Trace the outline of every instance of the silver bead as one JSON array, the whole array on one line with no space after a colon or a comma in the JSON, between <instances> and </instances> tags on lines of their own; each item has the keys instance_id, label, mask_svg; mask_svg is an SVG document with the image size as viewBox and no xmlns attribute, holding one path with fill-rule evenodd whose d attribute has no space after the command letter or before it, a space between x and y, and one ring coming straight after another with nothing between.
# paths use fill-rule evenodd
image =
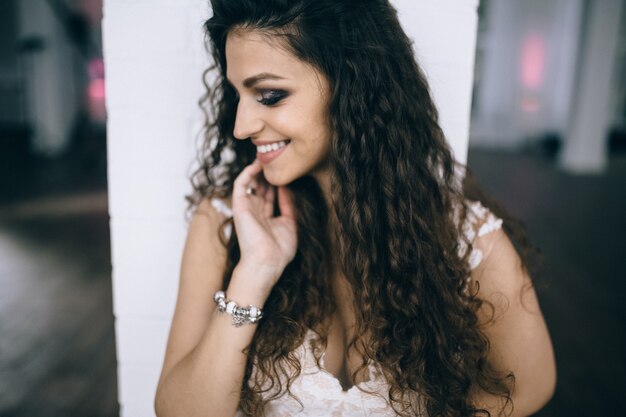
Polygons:
<instances>
[{"instance_id":1,"label":"silver bead","mask_svg":"<svg viewBox=\"0 0 626 417\"><path fill-rule=\"evenodd\" d=\"M229 301L226 305L226 313L232 315L236 307L236 303L232 301Z\"/></svg>"},{"instance_id":2,"label":"silver bead","mask_svg":"<svg viewBox=\"0 0 626 417\"><path fill-rule=\"evenodd\" d=\"M214 296L214 300L215 302L219 302L221 298L221 300L225 299L225 295L224 291L217 291Z\"/></svg>"},{"instance_id":3,"label":"silver bead","mask_svg":"<svg viewBox=\"0 0 626 417\"><path fill-rule=\"evenodd\" d=\"M226 299L226 295L224 291L217 291L214 295L214 300L217 304L217 308L220 313L226 313L232 316L232 324L238 327L244 324L255 323L263 316L262 310L257 307L251 305L247 307L238 306L236 302Z\"/></svg>"}]
</instances>

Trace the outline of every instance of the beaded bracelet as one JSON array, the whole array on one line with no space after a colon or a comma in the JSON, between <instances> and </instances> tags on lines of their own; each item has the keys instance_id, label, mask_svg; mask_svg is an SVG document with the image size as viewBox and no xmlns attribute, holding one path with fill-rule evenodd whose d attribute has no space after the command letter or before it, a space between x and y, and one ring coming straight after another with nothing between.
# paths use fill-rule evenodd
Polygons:
<instances>
[{"instance_id":1,"label":"beaded bracelet","mask_svg":"<svg viewBox=\"0 0 626 417\"><path fill-rule=\"evenodd\" d=\"M238 327L244 324L255 324L263 315L262 310L256 307L251 305L247 308L238 306L234 301L226 299L226 295L224 291L217 291L214 296L214 300L217 305L217 308L220 313L226 313L232 316L232 324Z\"/></svg>"}]
</instances>

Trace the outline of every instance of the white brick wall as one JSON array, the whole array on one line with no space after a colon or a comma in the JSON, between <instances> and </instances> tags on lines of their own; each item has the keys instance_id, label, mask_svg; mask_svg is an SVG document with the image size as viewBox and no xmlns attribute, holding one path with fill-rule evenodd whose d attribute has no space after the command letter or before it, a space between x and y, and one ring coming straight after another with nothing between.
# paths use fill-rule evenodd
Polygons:
<instances>
[{"instance_id":1,"label":"white brick wall","mask_svg":"<svg viewBox=\"0 0 626 417\"><path fill-rule=\"evenodd\" d=\"M202 117L196 103L203 90L201 75L208 62L203 44L202 24L208 15L208 2L204 0L106 0L104 4L103 36L107 82L109 181L113 274L114 310L116 321L119 392L121 415L131 417L153 416L153 400L176 296L179 264L186 231L184 217L185 204L183 195L189 191L188 176L195 142Z\"/></svg>"},{"instance_id":2,"label":"white brick wall","mask_svg":"<svg viewBox=\"0 0 626 417\"><path fill-rule=\"evenodd\" d=\"M189 192L188 178L202 116L196 103L203 91L201 75L208 62L203 44L202 22L209 15L208 0L104 0L103 32L107 87L109 179L114 301L116 322L119 392L122 417L146 417L154 415L152 404L177 291L179 264L186 232L184 195ZM477 0L397 0L392 2L399 10L404 27L415 41L420 60L429 77L436 101L440 109L443 128L454 148L458 159L465 161L467 145L476 22Z\"/></svg>"}]
</instances>

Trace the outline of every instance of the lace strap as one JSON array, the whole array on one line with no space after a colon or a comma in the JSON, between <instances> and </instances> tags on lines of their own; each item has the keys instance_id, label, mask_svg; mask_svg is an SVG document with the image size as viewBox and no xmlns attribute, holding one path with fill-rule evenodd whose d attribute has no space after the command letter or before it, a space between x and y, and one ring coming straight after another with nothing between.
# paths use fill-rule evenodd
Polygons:
<instances>
[{"instance_id":1,"label":"lace strap","mask_svg":"<svg viewBox=\"0 0 626 417\"><path fill-rule=\"evenodd\" d=\"M232 209L221 199L217 198L212 198L211 201L212 206L219 212L229 218L233 217Z\"/></svg>"},{"instance_id":2,"label":"lace strap","mask_svg":"<svg viewBox=\"0 0 626 417\"><path fill-rule=\"evenodd\" d=\"M490 210L485 207L478 201L470 201L468 204L468 209L465 221L463 225L463 233L468 241L473 242L475 238L484 236L501 228L503 223L502 219L495 216ZM475 269L479 265L483 258L483 254L481 250L474 248L469 256L469 264L471 269ZM459 250L460 254L463 255L467 249L466 243L461 240Z\"/></svg>"},{"instance_id":3,"label":"lace strap","mask_svg":"<svg viewBox=\"0 0 626 417\"><path fill-rule=\"evenodd\" d=\"M229 218L233 217L232 209L221 199L217 198L212 198L211 201L212 206L220 213ZM232 225L233 224L229 223L225 225L223 230L224 236L227 240L230 239L232 232Z\"/></svg>"},{"instance_id":4,"label":"lace strap","mask_svg":"<svg viewBox=\"0 0 626 417\"><path fill-rule=\"evenodd\" d=\"M494 215L490 210L485 207L478 201L472 201L468 203L468 209L466 221L463 230L468 240L472 241L477 237L481 237L489 233L500 229L503 221Z\"/></svg>"}]
</instances>

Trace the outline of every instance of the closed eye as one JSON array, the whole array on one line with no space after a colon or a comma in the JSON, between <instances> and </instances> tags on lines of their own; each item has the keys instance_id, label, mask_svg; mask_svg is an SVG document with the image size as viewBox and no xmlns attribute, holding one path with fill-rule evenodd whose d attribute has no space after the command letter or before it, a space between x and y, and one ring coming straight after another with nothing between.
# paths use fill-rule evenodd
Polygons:
<instances>
[{"instance_id":1,"label":"closed eye","mask_svg":"<svg viewBox=\"0 0 626 417\"><path fill-rule=\"evenodd\" d=\"M267 106L271 106L276 104L287 96L289 94L285 91L281 90L260 90L261 98L257 100L260 103Z\"/></svg>"}]
</instances>

